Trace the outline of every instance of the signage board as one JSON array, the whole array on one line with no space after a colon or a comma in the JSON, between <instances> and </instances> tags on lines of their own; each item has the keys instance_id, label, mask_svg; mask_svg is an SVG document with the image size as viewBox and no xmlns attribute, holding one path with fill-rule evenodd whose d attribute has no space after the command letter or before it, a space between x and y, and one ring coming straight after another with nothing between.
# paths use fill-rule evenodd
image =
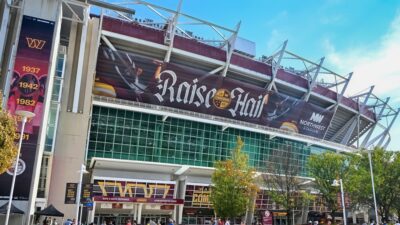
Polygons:
<instances>
[{"instance_id":1,"label":"signage board","mask_svg":"<svg viewBox=\"0 0 400 225\"><path fill-rule=\"evenodd\" d=\"M76 204L77 190L77 183L67 183L66 186L65 199L64 203L67 204Z\"/></svg>"},{"instance_id":2,"label":"signage board","mask_svg":"<svg viewBox=\"0 0 400 225\"><path fill-rule=\"evenodd\" d=\"M154 59L142 57L128 52L114 51L106 47L99 47L98 60L96 71L96 79L93 90L94 95L113 97L126 100L135 101L181 109L239 120L259 125L272 127L319 138L323 137L333 116L333 110L328 110L300 99L294 98L277 92L269 91L261 87L228 77L224 77L213 74L209 76L208 71L204 71L177 64L160 62Z\"/></svg>"},{"instance_id":3,"label":"signage board","mask_svg":"<svg viewBox=\"0 0 400 225\"><path fill-rule=\"evenodd\" d=\"M263 225L272 225L273 223L273 217L272 213L268 210L264 210L266 211L259 211L261 212L262 224Z\"/></svg>"},{"instance_id":4,"label":"signage board","mask_svg":"<svg viewBox=\"0 0 400 225\"><path fill-rule=\"evenodd\" d=\"M83 204L92 202L92 196L93 188L93 184L85 184L82 186L81 199L81 203L83 203Z\"/></svg>"},{"instance_id":5,"label":"signage board","mask_svg":"<svg viewBox=\"0 0 400 225\"><path fill-rule=\"evenodd\" d=\"M29 119L26 123L24 132L22 135L23 142L22 143L20 159L17 165L17 177L15 182L14 195L13 199L20 200L28 200L30 193L30 186L33 174L33 169L35 161L39 132L42 122L45 95L47 91L46 83L47 83L48 74L54 29L54 22L24 15L22 21L20 33L13 71L10 76L10 90L8 96L7 109L11 115L15 116L18 123L16 138L17 143L21 135L20 131L22 118L14 114L18 110L30 111L36 114L33 118ZM0 175L0 183L9 185L0 185L0 199L8 198L10 190L14 168L10 168L9 170Z\"/></svg>"}]
</instances>

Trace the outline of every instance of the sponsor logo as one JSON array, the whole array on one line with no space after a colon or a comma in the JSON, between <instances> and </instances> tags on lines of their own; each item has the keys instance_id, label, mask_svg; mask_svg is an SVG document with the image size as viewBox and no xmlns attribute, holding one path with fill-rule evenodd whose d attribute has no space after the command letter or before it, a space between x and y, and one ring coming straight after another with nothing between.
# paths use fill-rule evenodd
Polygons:
<instances>
[{"instance_id":1,"label":"sponsor logo","mask_svg":"<svg viewBox=\"0 0 400 225\"><path fill-rule=\"evenodd\" d=\"M218 89L216 93L213 98L213 102L214 106L220 109L225 109L229 106L231 102L231 98L230 93L228 90L224 89Z\"/></svg>"},{"instance_id":2,"label":"sponsor logo","mask_svg":"<svg viewBox=\"0 0 400 225\"><path fill-rule=\"evenodd\" d=\"M19 159L17 167L17 171L16 174L17 176L23 173L26 169L26 163L21 159ZM6 171L8 174L12 176L14 174L15 164L14 162L13 166Z\"/></svg>"},{"instance_id":3,"label":"sponsor logo","mask_svg":"<svg viewBox=\"0 0 400 225\"><path fill-rule=\"evenodd\" d=\"M26 41L29 48L31 48L41 50L44 46L46 42L46 41L38 39L30 38L31 37L26 37Z\"/></svg>"},{"instance_id":4,"label":"sponsor logo","mask_svg":"<svg viewBox=\"0 0 400 225\"><path fill-rule=\"evenodd\" d=\"M316 113L313 112L310 118L310 120L317 123L321 123L322 119L323 121L324 116L320 114Z\"/></svg>"}]
</instances>

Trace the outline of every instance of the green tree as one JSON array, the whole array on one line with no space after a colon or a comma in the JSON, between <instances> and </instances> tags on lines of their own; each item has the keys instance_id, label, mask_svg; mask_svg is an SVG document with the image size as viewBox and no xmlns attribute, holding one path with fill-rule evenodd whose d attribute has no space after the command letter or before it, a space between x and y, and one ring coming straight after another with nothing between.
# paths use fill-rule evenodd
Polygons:
<instances>
[{"instance_id":1,"label":"green tree","mask_svg":"<svg viewBox=\"0 0 400 225\"><path fill-rule=\"evenodd\" d=\"M263 176L266 188L268 186L268 194L274 202L286 210L287 221L290 221L295 210L299 210L312 200L312 195L306 192L304 184L305 180L299 177L302 166L301 164L301 160L297 160L293 150L290 145L286 145L286 148L274 149L267 163L267 169L268 175Z\"/></svg>"},{"instance_id":2,"label":"green tree","mask_svg":"<svg viewBox=\"0 0 400 225\"><path fill-rule=\"evenodd\" d=\"M376 198L377 202L378 214L382 217L387 219L390 215L391 211L396 211L398 203L400 199L399 195L400 189L399 183L400 177L400 156L398 152L385 151L383 148L375 148L371 154L373 169ZM351 167L349 179L351 180L351 185L347 188L351 194L351 200L358 203L361 205L367 205L374 209L374 204L372 192L372 186L370 172L370 167L368 157L368 153L366 150L362 150L359 154L353 156L352 161L353 167Z\"/></svg>"},{"instance_id":3,"label":"green tree","mask_svg":"<svg viewBox=\"0 0 400 225\"><path fill-rule=\"evenodd\" d=\"M14 140L16 129L16 125L15 121L11 115L7 112L1 108L2 102L2 95L0 91L0 175L4 172L10 167L11 167L17 155L17 149Z\"/></svg>"},{"instance_id":4,"label":"green tree","mask_svg":"<svg viewBox=\"0 0 400 225\"><path fill-rule=\"evenodd\" d=\"M245 214L248 207L252 207L253 203L250 199L254 198L258 190L258 187L255 181L255 170L248 165L248 155L242 152L241 150L244 144L240 137L238 137L236 146L232 153L231 159L228 159L224 161L217 161L215 165L215 170L212 176L212 182L213 184L210 199L216 212L219 217L233 219L237 217L242 216Z\"/></svg>"},{"instance_id":5,"label":"green tree","mask_svg":"<svg viewBox=\"0 0 400 225\"><path fill-rule=\"evenodd\" d=\"M331 152L325 152L327 153L311 155L308 162L308 167L311 177L315 178L315 186L319 191L328 208L331 209L332 215L333 216L337 210L338 211L340 203L338 205L337 195L341 190L337 187L332 186L333 180L338 178L342 179L344 185L348 184L349 161L347 156Z\"/></svg>"}]
</instances>

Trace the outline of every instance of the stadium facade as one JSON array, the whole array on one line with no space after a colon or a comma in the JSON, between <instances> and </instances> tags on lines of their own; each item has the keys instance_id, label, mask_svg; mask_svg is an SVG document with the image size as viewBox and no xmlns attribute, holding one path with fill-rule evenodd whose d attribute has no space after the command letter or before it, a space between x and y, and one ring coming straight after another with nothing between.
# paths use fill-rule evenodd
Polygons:
<instances>
[{"instance_id":1,"label":"stadium facade","mask_svg":"<svg viewBox=\"0 0 400 225\"><path fill-rule=\"evenodd\" d=\"M76 194L83 170L87 170L82 179L85 189L82 203L83 221L99 223L107 219L122 223L129 217L142 224L148 219L162 219L173 218L180 224L205 224L214 214L209 198L214 161L228 158L238 135L245 141L244 151L249 154L250 162L260 173L266 172L267 165L278 164L281 152L290 151L292 162L299 165L298 176L306 181L308 177L305 165L310 155L328 151L350 153L356 149L377 146L387 147L390 141L389 131L399 112L388 105L389 99L381 99L373 94L373 86L355 96L345 97L352 73L343 76L324 67L324 58L313 62L288 51L287 40L272 56L255 57L255 43L238 36L240 23L233 30L191 16L177 10L168 9L144 2L127 5L119 5L95 0L31 1L6 0L0 3L1 22L0 35L1 88L5 97L4 106L14 115L16 110L31 110L37 115L27 123L23 137L22 151L13 204L25 212L24 216L12 216L12 222L33 220L33 213L51 204L64 213L66 218L76 218ZM262 189L255 200L256 206L254 216L265 210L279 211L279 207L271 201ZM11 184L11 171L0 175L0 204L7 202ZM327 210L318 197L309 207L296 212L297 223L304 223L304 212ZM275 224L286 224L284 215L274 213Z\"/></svg>"}]
</instances>

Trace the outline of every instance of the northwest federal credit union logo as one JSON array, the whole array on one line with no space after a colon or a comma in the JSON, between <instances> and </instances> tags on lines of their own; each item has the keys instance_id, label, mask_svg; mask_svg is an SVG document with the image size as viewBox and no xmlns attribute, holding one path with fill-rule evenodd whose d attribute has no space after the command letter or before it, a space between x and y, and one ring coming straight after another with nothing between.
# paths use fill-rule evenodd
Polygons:
<instances>
[{"instance_id":1,"label":"northwest federal credit union logo","mask_svg":"<svg viewBox=\"0 0 400 225\"><path fill-rule=\"evenodd\" d=\"M310 118L310 120L315 122L317 123L321 123L322 119L323 121L324 116L320 114L316 113L313 112Z\"/></svg>"},{"instance_id":2,"label":"northwest federal credit union logo","mask_svg":"<svg viewBox=\"0 0 400 225\"><path fill-rule=\"evenodd\" d=\"M44 46L46 42L45 40L35 39L30 37L26 37L26 41L29 48L31 48L41 50Z\"/></svg>"},{"instance_id":3,"label":"northwest federal credit union logo","mask_svg":"<svg viewBox=\"0 0 400 225\"><path fill-rule=\"evenodd\" d=\"M213 103L215 106L216 107L220 109L225 109L230 106L231 100L231 95L229 91L225 89L218 89L213 98Z\"/></svg>"}]
</instances>

